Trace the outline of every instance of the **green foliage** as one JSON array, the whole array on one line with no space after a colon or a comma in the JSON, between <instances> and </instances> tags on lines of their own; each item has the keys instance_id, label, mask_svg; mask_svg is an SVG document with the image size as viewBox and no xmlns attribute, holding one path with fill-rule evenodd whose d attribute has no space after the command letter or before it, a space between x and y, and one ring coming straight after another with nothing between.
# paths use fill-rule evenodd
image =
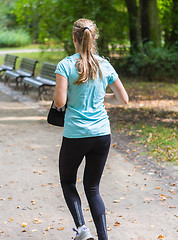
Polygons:
<instances>
[{"instance_id":1,"label":"green foliage","mask_svg":"<svg viewBox=\"0 0 178 240\"><path fill-rule=\"evenodd\" d=\"M31 43L31 39L28 33L23 30L19 29L21 30L1 30L0 33L0 47L13 47L24 46Z\"/></svg>"},{"instance_id":2,"label":"green foliage","mask_svg":"<svg viewBox=\"0 0 178 240\"><path fill-rule=\"evenodd\" d=\"M15 0L0 0L0 27L2 28L6 27L4 28L14 28L16 25L16 17L12 10L13 10Z\"/></svg>"},{"instance_id":3,"label":"green foliage","mask_svg":"<svg viewBox=\"0 0 178 240\"><path fill-rule=\"evenodd\" d=\"M142 76L147 77L149 81L156 80L167 80L168 78L177 79L178 69L178 52L176 47L166 48L154 48L152 44L153 43L147 43L145 46L144 51L140 52L136 52L129 56L120 60L120 67L128 74L130 74L134 76Z\"/></svg>"},{"instance_id":4,"label":"green foliage","mask_svg":"<svg viewBox=\"0 0 178 240\"><path fill-rule=\"evenodd\" d=\"M43 41L47 38L56 37L60 41L64 43L64 47L66 51L70 54L74 51L72 40L72 30L73 22L79 18L88 18L95 21L100 31L100 37L98 41L99 51L101 55L109 55L108 44L112 44L122 40L127 37L128 33L127 17L127 13L126 8L123 7L118 10L115 6L114 0L109 1L105 0L80 0L82 1L74 0L29 0L17 0L16 6L14 11L16 15L18 20L20 24L25 24L28 29L31 33L34 38ZM125 2L120 0L120 6L124 6Z\"/></svg>"},{"instance_id":5,"label":"green foliage","mask_svg":"<svg viewBox=\"0 0 178 240\"><path fill-rule=\"evenodd\" d=\"M158 4L160 19L161 24L162 28L163 39L166 45L168 46L177 44L178 45L178 4L177 0L157 0ZM177 40L177 43L176 42Z\"/></svg>"}]
</instances>

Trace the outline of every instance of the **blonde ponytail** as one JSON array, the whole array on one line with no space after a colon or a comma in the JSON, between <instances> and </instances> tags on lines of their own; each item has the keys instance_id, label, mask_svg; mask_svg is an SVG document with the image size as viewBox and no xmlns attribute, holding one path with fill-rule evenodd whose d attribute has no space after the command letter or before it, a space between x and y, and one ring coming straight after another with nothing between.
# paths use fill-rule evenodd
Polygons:
<instances>
[{"instance_id":1,"label":"blonde ponytail","mask_svg":"<svg viewBox=\"0 0 178 240\"><path fill-rule=\"evenodd\" d=\"M96 30L97 32L96 26L91 20L85 19L79 19L74 23L73 30L73 34L75 37L79 45L81 58L77 60L76 66L78 70L79 77L75 82L74 84L79 85L83 83L88 81L90 78L94 80L99 70L99 74L100 78L102 77L102 73L99 64L97 60L93 55L97 53L96 49L96 45L95 41L97 37Z\"/></svg>"}]
</instances>

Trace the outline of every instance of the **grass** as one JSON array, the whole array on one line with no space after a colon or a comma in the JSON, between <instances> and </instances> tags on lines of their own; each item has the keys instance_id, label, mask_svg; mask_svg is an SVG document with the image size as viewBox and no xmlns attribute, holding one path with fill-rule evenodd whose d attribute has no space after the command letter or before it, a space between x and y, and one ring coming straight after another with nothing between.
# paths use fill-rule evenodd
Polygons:
<instances>
[{"instance_id":1,"label":"grass","mask_svg":"<svg viewBox=\"0 0 178 240\"><path fill-rule=\"evenodd\" d=\"M148 150L149 154L159 161L174 162L172 163L178 164L176 152L178 146L177 142L178 143L177 139L178 133L176 122L176 113L172 111L158 110L149 109L143 108L139 109L135 108L130 108L126 109L121 107L116 107L118 108L113 108L109 109L109 113L111 120L111 124L113 128L113 132L117 131L118 132L124 133L129 136L132 136L132 140L137 144L141 144L145 146Z\"/></svg>"},{"instance_id":2,"label":"grass","mask_svg":"<svg viewBox=\"0 0 178 240\"><path fill-rule=\"evenodd\" d=\"M130 100L149 100L168 99L174 99L178 98L178 84L167 82L157 82L159 81L150 82L139 79L135 79L129 78L131 79L123 79L125 78L121 79L129 95Z\"/></svg>"},{"instance_id":3,"label":"grass","mask_svg":"<svg viewBox=\"0 0 178 240\"><path fill-rule=\"evenodd\" d=\"M174 128L166 127L165 126L160 124L156 126L151 125L147 124L149 125L144 125L137 135L137 137L139 136L138 144L139 143L141 143L149 147L150 153L159 161L163 161L172 162L176 163L177 158L175 150L177 146L178 148L176 134L178 133L175 126Z\"/></svg>"},{"instance_id":4,"label":"grass","mask_svg":"<svg viewBox=\"0 0 178 240\"><path fill-rule=\"evenodd\" d=\"M52 52L39 52L25 53L21 53L13 54L11 55L15 55L19 57L17 60L16 69L18 69L20 65L21 60L24 56L26 58L35 59L39 61L39 62L36 67L35 74L36 76L39 75L43 62L48 62L56 64L63 58L66 56L66 53L63 51L58 52L54 51L50 51ZM4 59L4 57L0 58L0 66L3 63Z\"/></svg>"}]
</instances>

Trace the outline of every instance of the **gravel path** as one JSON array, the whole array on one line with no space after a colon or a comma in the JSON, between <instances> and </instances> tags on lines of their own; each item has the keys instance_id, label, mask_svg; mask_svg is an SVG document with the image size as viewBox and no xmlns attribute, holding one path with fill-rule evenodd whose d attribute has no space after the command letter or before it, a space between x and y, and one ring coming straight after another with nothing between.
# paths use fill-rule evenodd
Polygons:
<instances>
[{"instance_id":1,"label":"gravel path","mask_svg":"<svg viewBox=\"0 0 178 240\"><path fill-rule=\"evenodd\" d=\"M63 51L63 49L12 49L8 50L8 49L6 50L0 50L0 56L2 55L9 54L20 53L24 53L39 52L54 52Z\"/></svg>"}]
</instances>

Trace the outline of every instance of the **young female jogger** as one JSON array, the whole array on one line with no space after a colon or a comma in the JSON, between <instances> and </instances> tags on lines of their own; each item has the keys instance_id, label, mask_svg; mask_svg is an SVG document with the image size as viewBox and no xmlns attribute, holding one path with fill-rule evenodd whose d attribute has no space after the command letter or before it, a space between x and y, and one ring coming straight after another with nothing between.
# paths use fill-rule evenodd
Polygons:
<instances>
[{"instance_id":1,"label":"young female jogger","mask_svg":"<svg viewBox=\"0 0 178 240\"><path fill-rule=\"evenodd\" d=\"M89 229L85 225L84 217L83 217L80 198L76 188L76 183L77 171L84 157L86 162L85 167L83 181L85 192L96 228L99 240L108 240L106 225L105 207L99 192L99 184L106 161L110 145L110 126L106 110L103 103L104 98L107 102L117 100L118 104L128 104L128 96L114 69L108 61L97 54L95 41L97 38L97 30L94 22L87 19L78 19L73 26L73 40L76 52L74 55L65 58L58 63L56 70L56 85L54 95L54 103L59 109L67 103L67 107L64 126L63 139L59 159L59 171L61 184L65 200L74 220L77 229L75 240L81 240L94 239L91 234ZM106 87L109 85L114 93L105 93Z\"/></svg>"}]
</instances>

